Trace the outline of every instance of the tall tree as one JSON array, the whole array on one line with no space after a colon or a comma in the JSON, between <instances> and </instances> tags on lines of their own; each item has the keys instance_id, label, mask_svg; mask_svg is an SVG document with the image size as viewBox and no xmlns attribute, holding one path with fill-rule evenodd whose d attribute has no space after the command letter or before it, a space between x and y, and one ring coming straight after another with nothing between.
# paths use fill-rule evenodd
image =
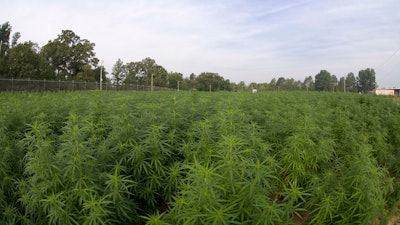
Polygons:
<instances>
[{"instance_id":1,"label":"tall tree","mask_svg":"<svg viewBox=\"0 0 400 225\"><path fill-rule=\"evenodd\" d=\"M285 83L286 79L283 77L279 77L276 83L276 88L277 86L278 90L283 90L284 88Z\"/></svg>"},{"instance_id":2,"label":"tall tree","mask_svg":"<svg viewBox=\"0 0 400 225\"><path fill-rule=\"evenodd\" d=\"M3 23L5 24L0 25L0 77L3 76L7 76L7 75L9 72L9 68L7 64L7 60L8 61L6 57L7 56L6 52L8 52L11 29L9 22Z\"/></svg>"},{"instance_id":3,"label":"tall tree","mask_svg":"<svg viewBox=\"0 0 400 225\"><path fill-rule=\"evenodd\" d=\"M10 46L10 36L12 27L11 26L9 23L10 22L5 22L4 24L0 25L0 58L5 55L5 54L8 50Z\"/></svg>"},{"instance_id":4,"label":"tall tree","mask_svg":"<svg viewBox=\"0 0 400 225\"><path fill-rule=\"evenodd\" d=\"M368 68L367 69L359 71L359 73L357 78L359 90L361 92L366 93L375 89L377 86L375 78L375 73L374 69Z\"/></svg>"},{"instance_id":5,"label":"tall tree","mask_svg":"<svg viewBox=\"0 0 400 225\"><path fill-rule=\"evenodd\" d=\"M229 88L231 88L229 80L225 80L223 77L218 75L218 73L207 72L203 72L197 76L196 81L198 86L197 89L201 91L207 91L212 90L210 91L232 90Z\"/></svg>"},{"instance_id":6,"label":"tall tree","mask_svg":"<svg viewBox=\"0 0 400 225\"><path fill-rule=\"evenodd\" d=\"M102 81L103 83L107 82L105 83L109 83L111 82L108 77L107 78L108 73L103 65L99 65L101 66L97 66L96 68L92 69L95 81L98 82L100 82L100 73L102 76Z\"/></svg>"},{"instance_id":7,"label":"tall tree","mask_svg":"<svg viewBox=\"0 0 400 225\"><path fill-rule=\"evenodd\" d=\"M16 46L18 41L21 36L20 32L15 32L12 38L11 48L12 46L12 48Z\"/></svg>"},{"instance_id":8,"label":"tall tree","mask_svg":"<svg viewBox=\"0 0 400 225\"><path fill-rule=\"evenodd\" d=\"M309 76L305 78L302 84L302 89L304 89L308 91L309 90L313 90L314 88L314 82L312 76Z\"/></svg>"},{"instance_id":9,"label":"tall tree","mask_svg":"<svg viewBox=\"0 0 400 225\"><path fill-rule=\"evenodd\" d=\"M246 85L244 81L240 81L236 86L238 86L236 88L238 92L239 90L242 91L246 90L247 86L246 88Z\"/></svg>"},{"instance_id":10,"label":"tall tree","mask_svg":"<svg viewBox=\"0 0 400 225\"><path fill-rule=\"evenodd\" d=\"M191 73L189 77L190 78L185 78L184 81L184 83L186 83L188 87L188 89L197 89L198 84L197 82L197 78L196 80L197 76L193 73Z\"/></svg>"},{"instance_id":11,"label":"tall tree","mask_svg":"<svg viewBox=\"0 0 400 225\"><path fill-rule=\"evenodd\" d=\"M346 92L356 92L357 90L357 84L356 79L354 73L351 72L347 74L345 81Z\"/></svg>"},{"instance_id":12,"label":"tall tree","mask_svg":"<svg viewBox=\"0 0 400 225\"><path fill-rule=\"evenodd\" d=\"M112 69L112 74L111 72L112 78L113 83L120 85L125 80L126 76L126 72L125 65L124 65L122 60L120 59L118 59L114 65Z\"/></svg>"},{"instance_id":13,"label":"tall tree","mask_svg":"<svg viewBox=\"0 0 400 225\"><path fill-rule=\"evenodd\" d=\"M321 70L315 77L315 84L314 86L316 91L327 91L331 90L331 75L328 71L324 70Z\"/></svg>"},{"instance_id":14,"label":"tall tree","mask_svg":"<svg viewBox=\"0 0 400 225\"><path fill-rule=\"evenodd\" d=\"M340 77L339 82L338 80L337 91L340 92L348 91L349 90L345 90L345 77Z\"/></svg>"},{"instance_id":15,"label":"tall tree","mask_svg":"<svg viewBox=\"0 0 400 225\"><path fill-rule=\"evenodd\" d=\"M332 75L331 78L331 83L332 91L335 92L338 85L338 80L336 76L337 75Z\"/></svg>"},{"instance_id":16,"label":"tall tree","mask_svg":"<svg viewBox=\"0 0 400 225\"><path fill-rule=\"evenodd\" d=\"M123 83L128 84L139 84L138 76L139 70L140 72L140 67L139 62L129 62L124 65L126 77L125 78L123 81ZM142 77L141 75L140 77Z\"/></svg>"},{"instance_id":17,"label":"tall tree","mask_svg":"<svg viewBox=\"0 0 400 225\"><path fill-rule=\"evenodd\" d=\"M153 86L162 87L167 87L168 85L168 73L165 68L160 65L156 65L150 69L150 81L151 79L151 75L153 78Z\"/></svg>"},{"instance_id":18,"label":"tall tree","mask_svg":"<svg viewBox=\"0 0 400 225\"><path fill-rule=\"evenodd\" d=\"M41 53L43 57L47 62L47 66L50 66L53 70L53 75L54 79L66 79L73 80L78 73L85 70L85 66L96 67L99 60L95 56L94 48L95 44L85 39L82 39L71 30L62 30L62 33L54 40L47 43L42 49Z\"/></svg>"},{"instance_id":19,"label":"tall tree","mask_svg":"<svg viewBox=\"0 0 400 225\"><path fill-rule=\"evenodd\" d=\"M182 86L181 86L183 82L183 75L180 73L175 72L171 72L169 73L168 74L168 87L172 89L182 89Z\"/></svg>"},{"instance_id":20,"label":"tall tree","mask_svg":"<svg viewBox=\"0 0 400 225\"><path fill-rule=\"evenodd\" d=\"M282 90L299 90L301 87L301 82L297 81L293 78L288 78L290 79L285 79L285 82L284 82Z\"/></svg>"},{"instance_id":21,"label":"tall tree","mask_svg":"<svg viewBox=\"0 0 400 225\"><path fill-rule=\"evenodd\" d=\"M135 84L146 85L150 86L153 79L153 85L156 86L167 87L167 71L161 66L156 64L155 60L148 57L138 62L131 62L125 65L126 71L126 78L124 82L125 83Z\"/></svg>"},{"instance_id":22,"label":"tall tree","mask_svg":"<svg viewBox=\"0 0 400 225\"><path fill-rule=\"evenodd\" d=\"M39 70L40 66L39 62L40 62L38 51L39 48L37 44L32 42L26 42L18 44L12 48L10 48L7 58L8 60L7 65L8 63L8 71L7 77L22 78L31 78L35 79L40 78Z\"/></svg>"},{"instance_id":23,"label":"tall tree","mask_svg":"<svg viewBox=\"0 0 400 225\"><path fill-rule=\"evenodd\" d=\"M83 66L82 66L81 70L76 76L74 80L77 81L95 82L96 81L94 72L90 66L89 65L85 65Z\"/></svg>"}]
</instances>

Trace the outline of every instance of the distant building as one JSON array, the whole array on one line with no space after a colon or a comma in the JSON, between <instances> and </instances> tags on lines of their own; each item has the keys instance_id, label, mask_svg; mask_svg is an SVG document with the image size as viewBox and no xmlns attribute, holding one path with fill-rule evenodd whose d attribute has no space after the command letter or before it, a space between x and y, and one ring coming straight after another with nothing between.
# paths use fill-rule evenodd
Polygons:
<instances>
[{"instance_id":1,"label":"distant building","mask_svg":"<svg viewBox=\"0 0 400 225\"><path fill-rule=\"evenodd\" d=\"M400 89L375 89L373 92L373 94L378 95L383 95L390 96L399 97L399 95Z\"/></svg>"}]
</instances>

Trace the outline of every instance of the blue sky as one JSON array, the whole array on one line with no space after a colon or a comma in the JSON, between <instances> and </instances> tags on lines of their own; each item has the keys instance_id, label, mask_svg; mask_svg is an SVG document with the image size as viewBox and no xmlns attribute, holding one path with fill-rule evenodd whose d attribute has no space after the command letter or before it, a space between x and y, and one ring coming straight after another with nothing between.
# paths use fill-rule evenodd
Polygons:
<instances>
[{"instance_id":1,"label":"blue sky","mask_svg":"<svg viewBox=\"0 0 400 225\"><path fill-rule=\"evenodd\" d=\"M187 76L192 73L215 72L234 82L268 82L275 77L293 78L303 81L306 76L315 76L322 68L339 77L346 76L350 71L357 75L358 71L369 67L375 69L377 82L380 87L400 87L400 0L339 0L335 1L321 0L266 1L258 0L229 0L213 1L209 0L197 1L192 0L170 1L153 0L87 1L38 1L6 0L0 11L0 23L9 21L13 28L13 32L21 32L21 41L31 40L42 46L66 29L72 30L83 39L87 39L96 44L95 51L99 59L103 60L107 71L111 74L112 67L119 57L124 62L138 61L149 56L169 71L180 72Z\"/></svg>"}]
</instances>

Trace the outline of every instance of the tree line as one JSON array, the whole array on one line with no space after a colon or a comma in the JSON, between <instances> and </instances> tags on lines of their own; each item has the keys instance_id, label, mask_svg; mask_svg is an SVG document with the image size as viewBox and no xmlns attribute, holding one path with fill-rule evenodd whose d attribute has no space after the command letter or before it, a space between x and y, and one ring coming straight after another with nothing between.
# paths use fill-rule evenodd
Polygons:
<instances>
[{"instance_id":1,"label":"tree line","mask_svg":"<svg viewBox=\"0 0 400 225\"><path fill-rule=\"evenodd\" d=\"M151 84L155 86L184 90L195 89L202 91L233 91L233 85L230 81L225 79L217 73L209 72L203 72L198 75L192 74L188 77L184 78L182 73L176 72L169 72L162 66L157 64L154 59L148 57L140 61L134 62L123 63L121 59L117 60L112 69L111 78L111 82L118 84L132 84L147 85Z\"/></svg>"},{"instance_id":2,"label":"tree line","mask_svg":"<svg viewBox=\"0 0 400 225\"><path fill-rule=\"evenodd\" d=\"M124 63L120 58L114 63L110 77L94 51L95 44L86 39L80 37L71 30L63 30L57 37L41 47L36 43L31 41L21 43L17 42L21 36L20 32L15 32L10 39L12 28L8 21L0 26L0 77L7 78L26 79L67 80L94 82L99 82L102 74L102 81L117 84L134 84L163 87L184 90L195 89L201 91L246 91L251 89L266 90L298 90L368 92L377 87L374 70L370 68L359 71L357 78L353 73L346 74L348 76L339 78L325 70L321 71L313 77L309 76L302 81L284 77L274 78L268 83L254 83L247 84L243 81L235 83L214 72L203 72L197 75L193 73L186 77L180 72L169 72L162 66L156 63L154 59L148 57L138 61Z\"/></svg>"},{"instance_id":3,"label":"tree line","mask_svg":"<svg viewBox=\"0 0 400 225\"><path fill-rule=\"evenodd\" d=\"M371 91L377 88L375 73L374 69L370 68L359 70L358 76L355 76L353 72L348 73L347 76L342 77L338 78L337 76L332 74L326 70L322 70L317 74L313 77L308 75L304 80L305 81L296 80L292 78L288 79L283 77L279 77L278 79L274 78L268 83L263 83L259 84L255 83L249 85L260 90L305 90L309 91L313 90L318 91L345 92L359 92L366 93ZM242 83L238 85L242 87L246 84Z\"/></svg>"}]
</instances>

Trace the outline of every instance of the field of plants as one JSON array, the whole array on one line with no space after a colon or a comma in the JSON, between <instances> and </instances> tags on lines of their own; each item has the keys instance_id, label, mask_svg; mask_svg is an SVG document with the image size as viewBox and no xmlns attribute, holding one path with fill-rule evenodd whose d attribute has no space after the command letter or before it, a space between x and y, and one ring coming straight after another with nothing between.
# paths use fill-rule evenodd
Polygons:
<instances>
[{"instance_id":1,"label":"field of plants","mask_svg":"<svg viewBox=\"0 0 400 225\"><path fill-rule=\"evenodd\" d=\"M400 200L400 106L393 98L343 93L289 92L232 93L176 92L110 92L88 91L84 92L36 93L0 93L0 224L251 224L386 224L397 215Z\"/></svg>"}]
</instances>

